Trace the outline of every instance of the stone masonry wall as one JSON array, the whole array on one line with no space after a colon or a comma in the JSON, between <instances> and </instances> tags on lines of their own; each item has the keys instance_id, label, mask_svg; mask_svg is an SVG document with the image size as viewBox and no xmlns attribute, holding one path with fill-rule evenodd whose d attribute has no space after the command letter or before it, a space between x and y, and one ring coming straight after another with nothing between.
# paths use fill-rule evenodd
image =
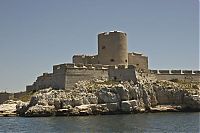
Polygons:
<instances>
[{"instance_id":1,"label":"stone masonry wall","mask_svg":"<svg viewBox=\"0 0 200 133\"><path fill-rule=\"evenodd\" d=\"M74 55L72 58L73 63L78 64L80 63L85 64L98 64L98 55L91 56L83 55Z\"/></svg>"},{"instance_id":2,"label":"stone masonry wall","mask_svg":"<svg viewBox=\"0 0 200 133\"><path fill-rule=\"evenodd\" d=\"M14 94L13 93L1 92L0 95L0 103L1 105L4 101L14 99Z\"/></svg>"},{"instance_id":3,"label":"stone masonry wall","mask_svg":"<svg viewBox=\"0 0 200 133\"><path fill-rule=\"evenodd\" d=\"M49 74L43 74L43 75L38 77L37 80L32 84L34 85L29 85L26 87L26 91L38 90L50 87L57 89L69 89L73 87L73 85L79 81L84 80L95 79L108 78L108 73L107 66L97 65L99 64L94 65L88 64L89 65L79 64L74 65L76 64L70 63L72 64L66 64L54 65L53 68L53 73Z\"/></svg>"},{"instance_id":4,"label":"stone masonry wall","mask_svg":"<svg viewBox=\"0 0 200 133\"><path fill-rule=\"evenodd\" d=\"M129 66L127 67L124 65L118 65L117 67L115 66L110 66L108 72L109 78L110 80L121 81L131 81L136 82L137 78L136 80L135 66L131 65L127 65Z\"/></svg>"},{"instance_id":5,"label":"stone masonry wall","mask_svg":"<svg viewBox=\"0 0 200 133\"><path fill-rule=\"evenodd\" d=\"M107 65L111 65L128 64L128 60L127 39L127 34L123 32L118 31L114 31L112 32L106 32L98 34L98 58L99 64Z\"/></svg>"},{"instance_id":6,"label":"stone masonry wall","mask_svg":"<svg viewBox=\"0 0 200 133\"><path fill-rule=\"evenodd\" d=\"M65 88L68 88L69 89L73 87L75 83L77 83L79 81L84 80L99 79L107 79L108 77L108 73L107 69L95 69L97 68L89 69L81 68L77 68L75 69L67 69L66 71L66 75Z\"/></svg>"},{"instance_id":7,"label":"stone masonry wall","mask_svg":"<svg viewBox=\"0 0 200 133\"><path fill-rule=\"evenodd\" d=\"M82 80L86 80L98 78L108 78L108 75L107 68L105 68L101 65L91 66L93 65L76 64L76 65L72 63L73 64L65 64L54 66L53 79L53 88L65 89L69 89L73 87L75 83Z\"/></svg>"},{"instance_id":8,"label":"stone masonry wall","mask_svg":"<svg viewBox=\"0 0 200 133\"><path fill-rule=\"evenodd\" d=\"M133 53L135 52L131 53L128 53L128 64L131 65L135 65L137 69L137 70L145 72L149 71L148 70L148 57L138 53Z\"/></svg>"},{"instance_id":9,"label":"stone masonry wall","mask_svg":"<svg viewBox=\"0 0 200 133\"><path fill-rule=\"evenodd\" d=\"M193 70L195 71L189 70L150 70L151 73L155 74L156 78L159 80L170 80L175 79L182 80L188 82L200 82L200 71L196 70L197 71Z\"/></svg>"}]
</instances>

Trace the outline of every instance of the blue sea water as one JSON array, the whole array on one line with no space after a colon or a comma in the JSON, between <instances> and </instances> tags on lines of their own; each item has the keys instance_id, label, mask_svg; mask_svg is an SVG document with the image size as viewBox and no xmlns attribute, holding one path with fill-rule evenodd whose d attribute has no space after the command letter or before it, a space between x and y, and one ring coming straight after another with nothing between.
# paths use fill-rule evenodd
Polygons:
<instances>
[{"instance_id":1,"label":"blue sea water","mask_svg":"<svg viewBox=\"0 0 200 133\"><path fill-rule=\"evenodd\" d=\"M60 117L29 117L31 118L23 117L0 117L0 132L6 132L10 133L14 132L25 133L50 133L83 132L133 132L137 133L144 132L164 132L169 133L167 132L172 132L200 133L200 113L198 112L196 113L149 113L137 114L115 115L109 115L87 116L82 116Z\"/></svg>"}]
</instances>

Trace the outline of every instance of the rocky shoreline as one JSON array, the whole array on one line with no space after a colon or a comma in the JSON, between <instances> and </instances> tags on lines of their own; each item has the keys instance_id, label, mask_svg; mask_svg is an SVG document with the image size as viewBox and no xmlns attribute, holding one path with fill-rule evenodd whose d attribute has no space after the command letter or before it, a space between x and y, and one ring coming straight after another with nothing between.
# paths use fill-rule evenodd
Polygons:
<instances>
[{"instance_id":1,"label":"rocky shoreline","mask_svg":"<svg viewBox=\"0 0 200 133\"><path fill-rule=\"evenodd\" d=\"M18 101L8 101L1 105L0 106L0 116L12 116L16 113L16 116L35 117L44 116L74 116L91 115L133 113L156 112L171 112L194 111L200 111L200 88L198 84L186 84L181 82L177 83L169 81L159 81L154 78L146 76L141 75L137 75L137 82L116 82L112 81L100 80L81 81L75 84L74 88L69 90L57 90L50 88L45 89L37 91L31 96L30 100L26 102Z\"/></svg>"},{"instance_id":2,"label":"rocky shoreline","mask_svg":"<svg viewBox=\"0 0 200 133\"><path fill-rule=\"evenodd\" d=\"M37 91L31 98L29 102L15 101L10 101L1 105L0 106L0 116L23 116L28 117L51 116L75 116L94 115L115 114L134 113L157 112L171 112L194 111L200 112L200 90L198 85L192 86L192 88L181 84L168 81L162 81L152 80L145 78L138 77L138 83L128 82L114 82L101 80L85 81L81 81L77 83L73 89L69 90L57 90L50 88L45 89Z\"/></svg>"}]
</instances>

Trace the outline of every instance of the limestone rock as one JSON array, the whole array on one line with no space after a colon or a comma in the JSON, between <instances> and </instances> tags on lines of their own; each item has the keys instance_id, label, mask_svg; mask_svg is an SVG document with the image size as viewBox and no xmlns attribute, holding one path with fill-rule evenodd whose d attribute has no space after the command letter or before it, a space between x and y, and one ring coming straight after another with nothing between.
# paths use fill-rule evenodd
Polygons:
<instances>
[{"instance_id":1,"label":"limestone rock","mask_svg":"<svg viewBox=\"0 0 200 133\"><path fill-rule=\"evenodd\" d=\"M88 102L91 104L97 104L98 102L98 97L96 95L89 93L87 97L88 97Z\"/></svg>"},{"instance_id":2,"label":"limestone rock","mask_svg":"<svg viewBox=\"0 0 200 133\"><path fill-rule=\"evenodd\" d=\"M28 110L29 106L29 102L21 102L17 104L16 107L16 111L20 116L24 116L25 112Z\"/></svg>"},{"instance_id":3,"label":"limestone rock","mask_svg":"<svg viewBox=\"0 0 200 133\"><path fill-rule=\"evenodd\" d=\"M120 107L119 103L107 103L106 105L110 113L111 112L115 112L119 111Z\"/></svg>"},{"instance_id":4,"label":"limestone rock","mask_svg":"<svg viewBox=\"0 0 200 133\"><path fill-rule=\"evenodd\" d=\"M106 104L91 104L90 107L94 115L95 114L105 114L109 112L109 110Z\"/></svg>"},{"instance_id":5,"label":"limestone rock","mask_svg":"<svg viewBox=\"0 0 200 133\"><path fill-rule=\"evenodd\" d=\"M120 100L122 101L129 100L129 93L128 89L127 89L121 84L119 84L113 87L115 88L111 89L115 91L114 92L120 96Z\"/></svg>"},{"instance_id":6,"label":"limestone rock","mask_svg":"<svg viewBox=\"0 0 200 133\"><path fill-rule=\"evenodd\" d=\"M17 112L17 106L18 104L22 104L25 103L19 100L20 101L8 100L6 101L2 104L0 104L0 117L1 115L6 116L15 116Z\"/></svg>"},{"instance_id":7,"label":"limestone rock","mask_svg":"<svg viewBox=\"0 0 200 133\"><path fill-rule=\"evenodd\" d=\"M133 109L131 103L128 101L122 101L121 104L121 111L125 112L129 112L128 113L132 111L133 111Z\"/></svg>"},{"instance_id":8,"label":"limestone rock","mask_svg":"<svg viewBox=\"0 0 200 133\"><path fill-rule=\"evenodd\" d=\"M25 116L38 116L36 117L45 116L52 116L54 112L54 106L48 106L36 105L31 107L25 112Z\"/></svg>"},{"instance_id":9,"label":"limestone rock","mask_svg":"<svg viewBox=\"0 0 200 133\"><path fill-rule=\"evenodd\" d=\"M97 96L100 104L101 103L113 103L121 101L120 100L119 95L116 94L112 92L111 93L109 88L102 88L104 89L100 89L97 93Z\"/></svg>"},{"instance_id":10,"label":"limestone rock","mask_svg":"<svg viewBox=\"0 0 200 133\"><path fill-rule=\"evenodd\" d=\"M175 107L179 107L184 110L185 109L199 111L200 109L200 93L199 89L182 89L179 84L166 81L156 81L149 79L145 77L139 77L138 81L137 83L131 82L118 82L110 84L105 84L105 81L100 81L96 80L90 81L82 81L78 82L74 88L69 90L54 90L50 88L38 91L31 98L30 103L23 103L16 106L18 114L28 116L48 116L53 115L55 111L57 115L83 115L100 114L104 114L115 113L121 111L126 113L137 112L151 111L168 110L173 106L172 109ZM167 107L162 105L169 105L169 109Z\"/></svg>"}]
</instances>

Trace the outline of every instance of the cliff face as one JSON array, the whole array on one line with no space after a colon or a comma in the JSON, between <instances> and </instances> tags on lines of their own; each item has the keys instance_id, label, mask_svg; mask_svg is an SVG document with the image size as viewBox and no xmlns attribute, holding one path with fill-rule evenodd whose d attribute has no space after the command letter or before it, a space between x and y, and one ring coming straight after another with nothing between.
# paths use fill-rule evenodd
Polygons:
<instances>
[{"instance_id":1,"label":"cliff face","mask_svg":"<svg viewBox=\"0 0 200 133\"><path fill-rule=\"evenodd\" d=\"M139 78L137 84L129 82L125 82L121 83L101 81L100 80L92 81L84 81L78 82L72 90L54 90L50 88L36 92L32 97L28 105L24 104L17 105L17 113L23 116L40 116L63 115L81 115L104 114L122 113L143 112L170 111L200 111L200 96L199 85L196 89L191 89L185 88L179 84L167 81L154 81L142 78Z\"/></svg>"}]
</instances>

